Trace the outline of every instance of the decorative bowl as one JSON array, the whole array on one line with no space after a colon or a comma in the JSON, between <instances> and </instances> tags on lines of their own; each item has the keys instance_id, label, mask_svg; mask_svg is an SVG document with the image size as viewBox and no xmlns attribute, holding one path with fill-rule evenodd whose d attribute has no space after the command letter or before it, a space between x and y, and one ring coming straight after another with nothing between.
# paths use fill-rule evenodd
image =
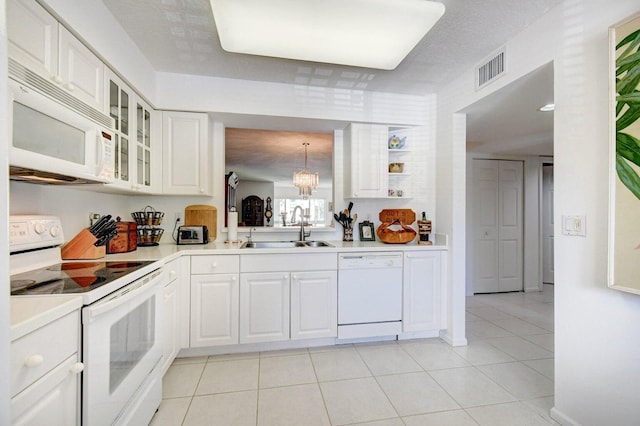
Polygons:
<instances>
[{"instance_id":1,"label":"decorative bowl","mask_svg":"<svg viewBox=\"0 0 640 426\"><path fill-rule=\"evenodd\" d=\"M403 173L404 169L404 163L400 162L396 162L392 163L389 163L388 168L389 173Z\"/></svg>"}]
</instances>

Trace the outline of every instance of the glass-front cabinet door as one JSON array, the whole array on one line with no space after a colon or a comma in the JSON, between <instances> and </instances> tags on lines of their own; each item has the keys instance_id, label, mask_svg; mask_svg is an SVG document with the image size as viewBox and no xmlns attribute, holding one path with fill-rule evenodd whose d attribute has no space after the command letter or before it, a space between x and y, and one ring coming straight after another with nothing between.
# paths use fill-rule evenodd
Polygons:
<instances>
[{"instance_id":1,"label":"glass-front cabinet door","mask_svg":"<svg viewBox=\"0 0 640 426\"><path fill-rule=\"evenodd\" d=\"M131 141L130 126L132 115L131 105L133 100L131 94L131 90L116 76L109 72L108 77L108 109L110 117L114 119L115 127L113 132L115 145L114 168L116 181L114 185L126 188L131 188L130 163L130 145Z\"/></svg>"},{"instance_id":2,"label":"glass-front cabinet door","mask_svg":"<svg viewBox=\"0 0 640 426\"><path fill-rule=\"evenodd\" d=\"M161 148L156 149L155 145L161 142L161 129L155 129L162 124L155 119L156 112L142 100L140 96L128 86L112 72L108 69L107 74L108 111L116 124L113 130L115 145L114 167L116 180L114 184L106 185L112 190L130 192L160 193L162 188L161 176L158 176L162 162L155 157L161 154Z\"/></svg>"},{"instance_id":3,"label":"glass-front cabinet door","mask_svg":"<svg viewBox=\"0 0 640 426\"><path fill-rule=\"evenodd\" d=\"M157 185L152 174L152 167L157 167L152 162L152 110L145 103L138 99L136 103L136 185L137 189L147 189Z\"/></svg>"}]
</instances>

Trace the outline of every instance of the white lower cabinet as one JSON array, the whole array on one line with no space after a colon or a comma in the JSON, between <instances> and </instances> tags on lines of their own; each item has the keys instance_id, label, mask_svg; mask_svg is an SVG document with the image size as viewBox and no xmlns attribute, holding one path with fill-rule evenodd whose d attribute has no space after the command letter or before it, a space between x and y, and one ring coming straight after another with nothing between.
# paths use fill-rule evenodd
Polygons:
<instances>
[{"instance_id":1,"label":"white lower cabinet","mask_svg":"<svg viewBox=\"0 0 640 426\"><path fill-rule=\"evenodd\" d=\"M273 272L269 273L247 273L241 275L240 286L240 343L251 343L289 340L289 326L290 310L289 306L290 294L290 274L283 272Z\"/></svg>"},{"instance_id":2,"label":"white lower cabinet","mask_svg":"<svg viewBox=\"0 0 640 426\"><path fill-rule=\"evenodd\" d=\"M435 331L442 329L441 312L442 254L438 251L428 251L422 252L404 252L403 292L403 332Z\"/></svg>"},{"instance_id":3,"label":"white lower cabinet","mask_svg":"<svg viewBox=\"0 0 640 426\"><path fill-rule=\"evenodd\" d=\"M190 348L238 344L239 320L239 255L203 255L201 256L191 256L191 295Z\"/></svg>"},{"instance_id":4,"label":"white lower cabinet","mask_svg":"<svg viewBox=\"0 0 640 426\"><path fill-rule=\"evenodd\" d=\"M74 355L66 360L25 390L13 398L11 402L12 425L70 425L79 424L79 379L80 375L77 371L78 357Z\"/></svg>"},{"instance_id":5,"label":"white lower cabinet","mask_svg":"<svg viewBox=\"0 0 640 426\"><path fill-rule=\"evenodd\" d=\"M164 330L163 355L163 375L168 370L181 348L188 347L189 343L188 337L189 323L189 276L188 272L189 263L188 258L179 258L169 262L165 266L170 278L164 289L164 314L162 326Z\"/></svg>"},{"instance_id":6,"label":"white lower cabinet","mask_svg":"<svg viewBox=\"0 0 640 426\"><path fill-rule=\"evenodd\" d=\"M253 343L333 337L337 337L337 253L281 254L241 255L240 270L240 343Z\"/></svg>"},{"instance_id":7,"label":"white lower cabinet","mask_svg":"<svg viewBox=\"0 0 640 426\"><path fill-rule=\"evenodd\" d=\"M80 318L79 311L74 311L16 340L11 342L10 379L12 425L69 425L80 424L80 374L83 369L83 364L79 362L79 337Z\"/></svg>"},{"instance_id":8,"label":"white lower cabinet","mask_svg":"<svg viewBox=\"0 0 640 426\"><path fill-rule=\"evenodd\" d=\"M297 272L291 274L291 289L290 336L292 340L315 338L337 337L337 271L316 271L314 272Z\"/></svg>"},{"instance_id":9,"label":"white lower cabinet","mask_svg":"<svg viewBox=\"0 0 640 426\"><path fill-rule=\"evenodd\" d=\"M164 311L163 326L164 330L163 353L163 373L165 373L177 355L179 348L177 343L178 333L177 325L178 309L177 284L175 280L164 286Z\"/></svg>"},{"instance_id":10,"label":"white lower cabinet","mask_svg":"<svg viewBox=\"0 0 640 426\"><path fill-rule=\"evenodd\" d=\"M237 274L210 274L206 275L191 275L191 318L190 347L203 347L234 344L238 344L239 300L239 286Z\"/></svg>"}]
</instances>

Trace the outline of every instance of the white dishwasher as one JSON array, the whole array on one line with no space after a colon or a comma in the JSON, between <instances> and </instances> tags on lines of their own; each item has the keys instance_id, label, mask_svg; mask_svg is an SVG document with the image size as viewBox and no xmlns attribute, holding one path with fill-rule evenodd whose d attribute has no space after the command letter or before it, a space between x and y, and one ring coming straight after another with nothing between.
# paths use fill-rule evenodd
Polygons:
<instances>
[{"instance_id":1,"label":"white dishwasher","mask_svg":"<svg viewBox=\"0 0 640 426\"><path fill-rule=\"evenodd\" d=\"M396 335L402 332L402 299L403 257L401 253L385 252L347 253L339 255L338 276L338 339L347 339L386 336Z\"/></svg>"}]
</instances>

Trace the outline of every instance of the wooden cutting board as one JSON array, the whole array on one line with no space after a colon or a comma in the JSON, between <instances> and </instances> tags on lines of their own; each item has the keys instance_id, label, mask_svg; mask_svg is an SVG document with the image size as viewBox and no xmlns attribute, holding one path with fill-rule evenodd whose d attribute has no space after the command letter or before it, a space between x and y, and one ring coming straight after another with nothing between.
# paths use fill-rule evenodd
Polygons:
<instances>
[{"instance_id":1,"label":"wooden cutting board","mask_svg":"<svg viewBox=\"0 0 640 426\"><path fill-rule=\"evenodd\" d=\"M206 225L208 230L209 241L215 241L217 234L217 211L216 207L209 205L192 205L185 208L184 226L197 225Z\"/></svg>"}]
</instances>

